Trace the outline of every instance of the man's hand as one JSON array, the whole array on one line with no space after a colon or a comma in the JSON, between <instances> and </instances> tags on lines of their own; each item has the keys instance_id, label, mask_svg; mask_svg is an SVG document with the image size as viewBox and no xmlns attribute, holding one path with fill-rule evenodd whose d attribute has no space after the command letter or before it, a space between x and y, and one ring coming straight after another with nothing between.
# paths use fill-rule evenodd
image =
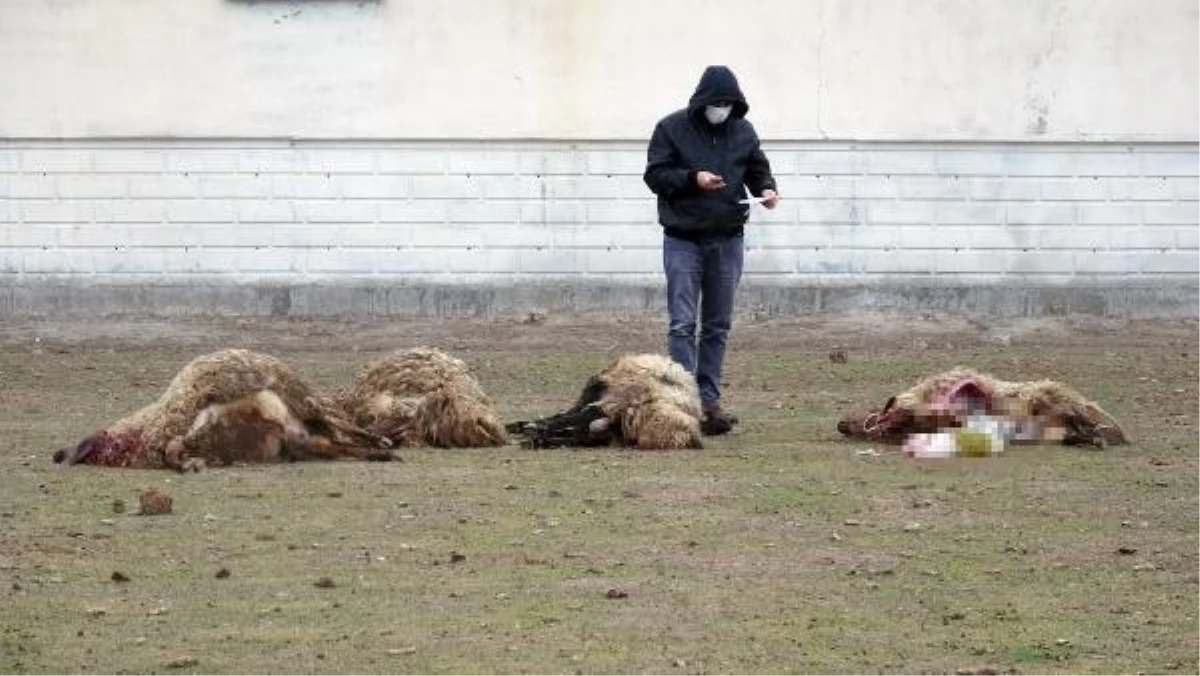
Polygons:
<instances>
[{"instance_id":1,"label":"man's hand","mask_svg":"<svg viewBox=\"0 0 1200 676\"><path fill-rule=\"evenodd\" d=\"M768 189L761 192L761 196L763 199L762 205L769 209L774 209L778 203L779 197L775 190Z\"/></svg>"},{"instance_id":2,"label":"man's hand","mask_svg":"<svg viewBox=\"0 0 1200 676\"><path fill-rule=\"evenodd\" d=\"M695 179L697 186L704 190L709 191L723 189L726 185L724 179L720 176L711 172L705 171L697 171Z\"/></svg>"}]
</instances>

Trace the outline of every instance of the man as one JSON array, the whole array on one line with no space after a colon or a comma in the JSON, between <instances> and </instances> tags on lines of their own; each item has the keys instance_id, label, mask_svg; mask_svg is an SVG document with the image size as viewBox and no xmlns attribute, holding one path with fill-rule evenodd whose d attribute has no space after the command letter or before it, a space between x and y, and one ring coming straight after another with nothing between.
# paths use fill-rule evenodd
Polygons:
<instances>
[{"instance_id":1,"label":"man","mask_svg":"<svg viewBox=\"0 0 1200 676\"><path fill-rule=\"evenodd\" d=\"M737 418L722 410L720 383L728 333L731 327L735 294L743 268L743 228L750 211L746 191L761 198L763 206L774 209L778 200L776 184L754 128L745 118L749 107L733 72L725 66L709 66L703 73L687 107L660 119L650 140L644 181L658 197L659 221L664 230L663 258L666 275L669 316L668 346L671 357L695 375L703 407L702 431L709 435L726 434L737 422ZM700 322L699 340L697 345L696 326Z\"/></svg>"}]
</instances>

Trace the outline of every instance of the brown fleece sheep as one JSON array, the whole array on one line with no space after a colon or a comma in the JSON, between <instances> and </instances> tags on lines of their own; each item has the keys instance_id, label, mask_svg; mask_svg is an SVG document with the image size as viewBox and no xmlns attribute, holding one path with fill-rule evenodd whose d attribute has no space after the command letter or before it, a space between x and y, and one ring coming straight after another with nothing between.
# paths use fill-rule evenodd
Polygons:
<instances>
[{"instance_id":1,"label":"brown fleece sheep","mask_svg":"<svg viewBox=\"0 0 1200 676\"><path fill-rule=\"evenodd\" d=\"M1028 424L1035 436L1031 441L1055 441L1067 445L1086 445L1098 447L1126 444L1128 439L1116 421L1099 406L1065 384L1050 380L1018 382L1000 380L990 375L959 367L922 380L913 387L889 399L881 410L867 415L850 415L838 423L838 430L846 436L876 440L889 443L901 443L908 434L935 431L942 428L961 426L967 416L974 412L1008 417Z\"/></svg>"},{"instance_id":2,"label":"brown fleece sheep","mask_svg":"<svg viewBox=\"0 0 1200 676\"><path fill-rule=\"evenodd\" d=\"M702 447L700 426L701 406L694 377L667 356L654 354L635 354L621 357L588 381L575 404L564 412L534 421L510 423L508 431L523 435L522 446L533 448L545 448L561 446L600 446L616 441L623 445L640 449L698 449Z\"/></svg>"},{"instance_id":3,"label":"brown fleece sheep","mask_svg":"<svg viewBox=\"0 0 1200 676\"><path fill-rule=\"evenodd\" d=\"M392 459L389 440L351 425L334 406L317 395L291 368L273 356L241 349L228 349L197 357L178 372L159 399L104 429L55 454L55 462L64 466L80 463L117 467L195 469L205 461L217 463L349 458L380 460Z\"/></svg>"},{"instance_id":4,"label":"brown fleece sheep","mask_svg":"<svg viewBox=\"0 0 1200 676\"><path fill-rule=\"evenodd\" d=\"M419 347L406 350L398 350L368 364L358 373L351 387L335 396L335 400L355 423L370 431L387 437L404 446L469 447L490 447L503 445L507 440L506 434L490 401L464 362L437 349Z\"/></svg>"}]
</instances>

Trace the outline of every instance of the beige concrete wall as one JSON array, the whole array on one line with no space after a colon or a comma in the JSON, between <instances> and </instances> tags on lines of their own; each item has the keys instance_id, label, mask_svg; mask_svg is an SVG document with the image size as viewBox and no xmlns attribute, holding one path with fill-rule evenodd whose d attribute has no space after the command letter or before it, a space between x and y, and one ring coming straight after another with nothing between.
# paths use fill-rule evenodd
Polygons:
<instances>
[{"instance_id":1,"label":"beige concrete wall","mask_svg":"<svg viewBox=\"0 0 1200 676\"><path fill-rule=\"evenodd\" d=\"M705 63L727 63L740 75L763 137L782 140L818 139L1116 141L1195 140L1198 136L1197 3L1193 0L758 0L742 3L713 0L197 0L5 0L0 3L0 138L114 137L470 138L642 139L660 115L684 103Z\"/></svg>"}]
</instances>

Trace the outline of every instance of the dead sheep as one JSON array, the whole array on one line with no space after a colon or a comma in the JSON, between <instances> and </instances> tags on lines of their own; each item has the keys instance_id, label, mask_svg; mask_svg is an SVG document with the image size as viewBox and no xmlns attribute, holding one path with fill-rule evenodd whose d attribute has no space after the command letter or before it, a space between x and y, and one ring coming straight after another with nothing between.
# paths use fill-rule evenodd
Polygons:
<instances>
[{"instance_id":1,"label":"dead sheep","mask_svg":"<svg viewBox=\"0 0 1200 676\"><path fill-rule=\"evenodd\" d=\"M1026 427L1031 442L1058 442L1064 445L1101 447L1128 443L1127 437L1114 418L1097 404L1063 383L1051 380L1025 381L1008 381L961 367L923 379L911 388L890 398L880 410L863 415L850 415L838 422L838 429L843 435L889 443L901 443L908 434L931 432L944 428L961 426L970 414L977 413L1006 417Z\"/></svg>"},{"instance_id":2,"label":"dead sheep","mask_svg":"<svg viewBox=\"0 0 1200 676\"><path fill-rule=\"evenodd\" d=\"M197 357L182 368L157 400L113 424L56 453L53 460L62 467L80 463L114 467L196 469L206 463L224 464L348 458L366 460L394 460L387 438L361 429L346 420L334 405L319 395L290 367L273 356L242 349L228 349Z\"/></svg>"},{"instance_id":3,"label":"dead sheep","mask_svg":"<svg viewBox=\"0 0 1200 676\"><path fill-rule=\"evenodd\" d=\"M501 446L509 440L491 402L464 362L438 349L418 347L392 352L368 364L359 371L350 387L334 397L351 421L369 431L390 438L399 445L451 448Z\"/></svg>"},{"instance_id":4,"label":"dead sheep","mask_svg":"<svg viewBox=\"0 0 1200 676\"><path fill-rule=\"evenodd\" d=\"M702 411L694 377L669 357L656 354L634 354L621 357L588 380L575 404L559 414L532 421L511 423L506 429L523 437L522 446L529 448L547 448L563 446L600 446L614 443L643 450L702 449L700 422Z\"/></svg>"}]
</instances>

